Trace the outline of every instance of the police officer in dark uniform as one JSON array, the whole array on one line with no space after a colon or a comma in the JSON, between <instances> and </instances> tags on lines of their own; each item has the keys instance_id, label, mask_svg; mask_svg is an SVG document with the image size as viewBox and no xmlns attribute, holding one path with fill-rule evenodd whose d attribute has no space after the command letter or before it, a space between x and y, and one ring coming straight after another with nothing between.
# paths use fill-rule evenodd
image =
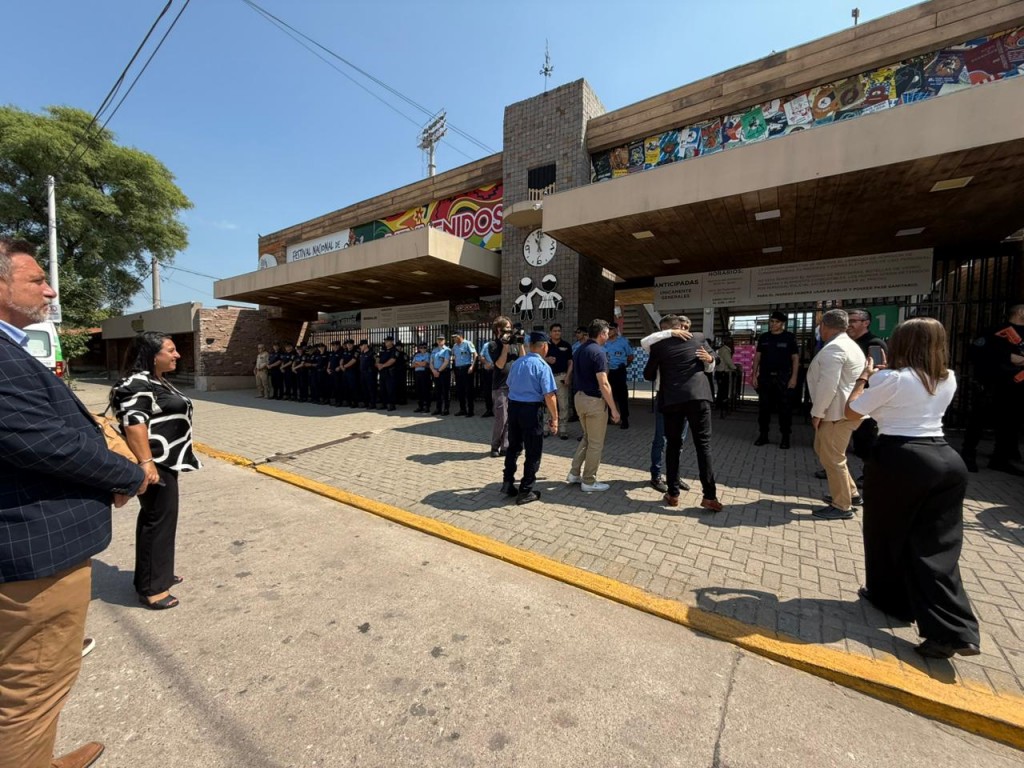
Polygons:
<instances>
[{"instance_id":1,"label":"police officer in dark uniform","mask_svg":"<svg viewBox=\"0 0 1024 768\"><path fill-rule=\"evenodd\" d=\"M408 401L407 384L408 358L402 341L396 341L395 347L397 356L395 366L396 388L396 401L398 405L406 405Z\"/></svg>"},{"instance_id":2,"label":"police officer in dark uniform","mask_svg":"<svg viewBox=\"0 0 1024 768\"><path fill-rule=\"evenodd\" d=\"M313 401L321 404L330 405L331 391L329 369L330 358L326 344L321 342L316 345L315 367L314 370L317 383L317 396Z\"/></svg>"},{"instance_id":3,"label":"police officer in dark uniform","mask_svg":"<svg viewBox=\"0 0 1024 768\"><path fill-rule=\"evenodd\" d=\"M327 370L329 401L335 407L340 407L342 404L342 376L340 368L341 354L341 341L336 339L331 342L331 349L327 356Z\"/></svg>"},{"instance_id":4,"label":"police officer in dark uniform","mask_svg":"<svg viewBox=\"0 0 1024 768\"><path fill-rule=\"evenodd\" d=\"M287 400L292 401L296 400L298 396L297 381L298 375L295 367L297 362L298 356L293 345L285 342L284 351L281 356L281 368L283 377L284 397Z\"/></svg>"},{"instance_id":5,"label":"police officer in dark uniform","mask_svg":"<svg viewBox=\"0 0 1024 768\"><path fill-rule=\"evenodd\" d=\"M276 342L272 344L272 350L269 357L268 366L271 381L272 395L272 399L276 400L280 400L284 397L283 374L281 367L281 345Z\"/></svg>"},{"instance_id":6,"label":"police officer in dark uniform","mask_svg":"<svg viewBox=\"0 0 1024 768\"><path fill-rule=\"evenodd\" d=\"M353 339L348 338L344 340L344 345L341 355L341 370L344 401L352 408L358 408L360 390L359 367L359 356Z\"/></svg>"},{"instance_id":7,"label":"police officer in dark uniform","mask_svg":"<svg viewBox=\"0 0 1024 768\"><path fill-rule=\"evenodd\" d=\"M370 409L376 409L377 379L376 361L367 339L362 339L359 343L359 363L360 391L363 407Z\"/></svg>"},{"instance_id":8,"label":"police officer in dark uniform","mask_svg":"<svg viewBox=\"0 0 1024 768\"><path fill-rule=\"evenodd\" d=\"M396 410L397 383L397 349L395 345L393 336L387 336L384 341L384 348L380 350L377 362L375 366L378 372L380 383L381 403L379 407L390 412Z\"/></svg>"},{"instance_id":9,"label":"police officer in dark uniform","mask_svg":"<svg viewBox=\"0 0 1024 768\"><path fill-rule=\"evenodd\" d=\"M758 341L752 368L752 380L758 393L758 415L759 435L754 444L760 446L767 444L771 413L777 410L781 435L780 449L790 449L790 441L793 401L795 396L799 372L799 349L794 334L786 330L787 314L775 310L769 317L769 332L761 335Z\"/></svg>"},{"instance_id":10,"label":"police officer in dark uniform","mask_svg":"<svg viewBox=\"0 0 1024 768\"><path fill-rule=\"evenodd\" d=\"M295 348L292 365L292 368L295 373L295 379L296 399L299 403L308 401L309 387L309 382L308 369L306 365L309 356L304 344L299 343Z\"/></svg>"},{"instance_id":11,"label":"police officer in dark uniform","mask_svg":"<svg viewBox=\"0 0 1024 768\"><path fill-rule=\"evenodd\" d=\"M977 448L985 428L991 424L995 432L995 445L988 465L990 469L1024 477L1024 469L1021 465L1020 438L1021 429L1024 424L1024 303L1010 306L1006 320L975 339L969 349L973 375L972 405L961 453L969 471L978 472Z\"/></svg>"}]
</instances>

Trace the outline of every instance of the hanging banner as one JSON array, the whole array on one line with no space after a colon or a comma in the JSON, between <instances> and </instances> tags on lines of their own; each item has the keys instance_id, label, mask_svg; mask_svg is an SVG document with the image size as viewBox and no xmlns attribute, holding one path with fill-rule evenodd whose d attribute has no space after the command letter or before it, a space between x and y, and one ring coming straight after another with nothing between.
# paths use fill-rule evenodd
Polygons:
<instances>
[{"instance_id":1,"label":"hanging banner","mask_svg":"<svg viewBox=\"0 0 1024 768\"><path fill-rule=\"evenodd\" d=\"M659 311L714 307L729 307L756 304L814 301L842 298L870 298L925 294L931 292L933 253L932 248L906 251L784 264L753 268L725 270L655 278L655 305Z\"/></svg>"},{"instance_id":2,"label":"hanging banner","mask_svg":"<svg viewBox=\"0 0 1024 768\"><path fill-rule=\"evenodd\" d=\"M391 328L406 326L445 324L449 323L450 301L439 301L427 303L366 309L362 311L362 329Z\"/></svg>"},{"instance_id":3,"label":"hanging banner","mask_svg":"<svg viewBox=\"0 0 1024 768\"><path fill-rule=\"evenodd\" d=\"M351 243L351 232L348 228L325 236L288 246L287 251L287 262L292 262L328 253L347 248ZM262 261L260 269L264 268Z\"/></svg>"}]
</instances>

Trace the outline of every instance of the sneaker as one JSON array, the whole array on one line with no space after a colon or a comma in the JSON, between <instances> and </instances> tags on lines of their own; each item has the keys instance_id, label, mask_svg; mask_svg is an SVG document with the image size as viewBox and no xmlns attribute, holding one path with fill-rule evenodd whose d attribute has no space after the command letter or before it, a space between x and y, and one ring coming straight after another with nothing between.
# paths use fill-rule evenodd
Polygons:
<instances>
[{"instance_id":1,"label":"sneaker","mask_svg":"<svg viewBox=\"0 0 1024 768\"><path fill-rule=\"evenodd\" d=\"M94 639L90 637L85 637L83 640L81 655L84 657L94 650L96 643Z\"/></svg>"},{"instance_id":2,"label":"sneaker","mask_svg":"<svg viewBox=\"0 0 1024 768\"><path fill-rule=\"evenodd\" d=\"M490 453L490 457L493 458L498 458L500 454L498 450L492 450Z\"/></svg>"},{"instance_id":3,"label":"sneaker","mask_svg":"<svg viewBox=\"0 0 1024 768\"><path fill-rule=\"evenodd\" d=\"M724 508L722 504L716 499L703 498L700 504L700 507L713 512L721 512Z\"/></svg>"},{"instance_id":4,"label":"sneaker","mask_svg":"<svg viewBox=\"0 0 1024 768\"><path fill-rule=\"evenodd\" d=\"M754 446L762 446L768 444L769 440L767 435L761 434L754 442Z\"/></svg>"},{"instance_id":5,"label":"sneaker","mask_svg":"<svg viewBox=\"0 0 1024 768\"><path fill-rule=\"evenodd\" d=\"M842 510L830 505L815 510L811 513L815 517L826 520L842 520L854 518L854 510Z\"/></svg>"},{"instance_id":6,"label":"sneaker","mask_svg":"<svg viewBox=\"0 0 1024 768\"><path fill-rule=\"evenodd\" d=\"M651 488L662 493L667 493L668 489L668 485L661 476L651 477L649 484Z\"/></svg>"},{"instance_id":7,"label":"sneaker","mask_svg":"<svg viewBox=\"0 0 1024 768\"><path fill-rule=\"evenodd\" d=\"M851 501L854 506L863 506L863 498L860 494L856 494L852 496ZM833 497L829 494L824 494L821 499L827 504L832 505Z\"/></svg>"},{"instance_id":8,"label":"sneaker","mask_svg":"<svg viewBox=\"0 0 1024 768\"><path fill-rule=\"evenodd\" d=\"M581 483L581 490L588 493L595 492L602 492L609 489L610 486L606 483L598 482L596 481L592 484Z\"/></svg>"},{"instance_id":9,"label":"sneaker","mask_svg":"<svg viewBox=\"0 0 1024 768\"><path fill-rule=\"evenodd\" d=\"M566 483L571 484L581 484L582 480L581 476L569 472L566 478Z\"/></svg>"}]
</instances>

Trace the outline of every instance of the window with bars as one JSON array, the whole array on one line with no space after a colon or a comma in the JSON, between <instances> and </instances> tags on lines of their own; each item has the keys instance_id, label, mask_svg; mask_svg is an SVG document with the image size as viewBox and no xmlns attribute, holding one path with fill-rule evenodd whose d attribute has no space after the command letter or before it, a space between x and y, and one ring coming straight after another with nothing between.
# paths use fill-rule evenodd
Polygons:
<instances>
[{"instance_id":1,"label":"window with bars","mask_svg":"<svg viewBox=\"0 0 1024 768\"><path fill-rule=\"evenodd\" d=\"M551 164L528 170L528 197L532 200L538 200L543 198L546 194L551 194L554 190L556 175L556 164Z\"/></svg>"}]
</instances>

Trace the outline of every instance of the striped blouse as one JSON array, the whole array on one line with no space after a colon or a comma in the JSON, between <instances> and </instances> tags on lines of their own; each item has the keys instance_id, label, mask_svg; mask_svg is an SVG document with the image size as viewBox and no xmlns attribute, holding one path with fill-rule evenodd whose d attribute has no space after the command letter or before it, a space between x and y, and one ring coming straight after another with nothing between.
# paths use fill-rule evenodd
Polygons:
<instances>
[{"instance_id":1,"label":"striped blouse","mask_svg":"<svg viewBox=\"0 0 1024 768\"><path fill-rule=\"evenodd\" d=\"M116 383L112 390L111 399L116 419L123 427L135 425L147 425L150 449L155 463L163 468L179 472L187 472L200 469L202 465L194 454L192 444L192 424L193 406L191 400L166 380L162 381L144 371L132 374Z\"/></svg>"}]
</instances>

